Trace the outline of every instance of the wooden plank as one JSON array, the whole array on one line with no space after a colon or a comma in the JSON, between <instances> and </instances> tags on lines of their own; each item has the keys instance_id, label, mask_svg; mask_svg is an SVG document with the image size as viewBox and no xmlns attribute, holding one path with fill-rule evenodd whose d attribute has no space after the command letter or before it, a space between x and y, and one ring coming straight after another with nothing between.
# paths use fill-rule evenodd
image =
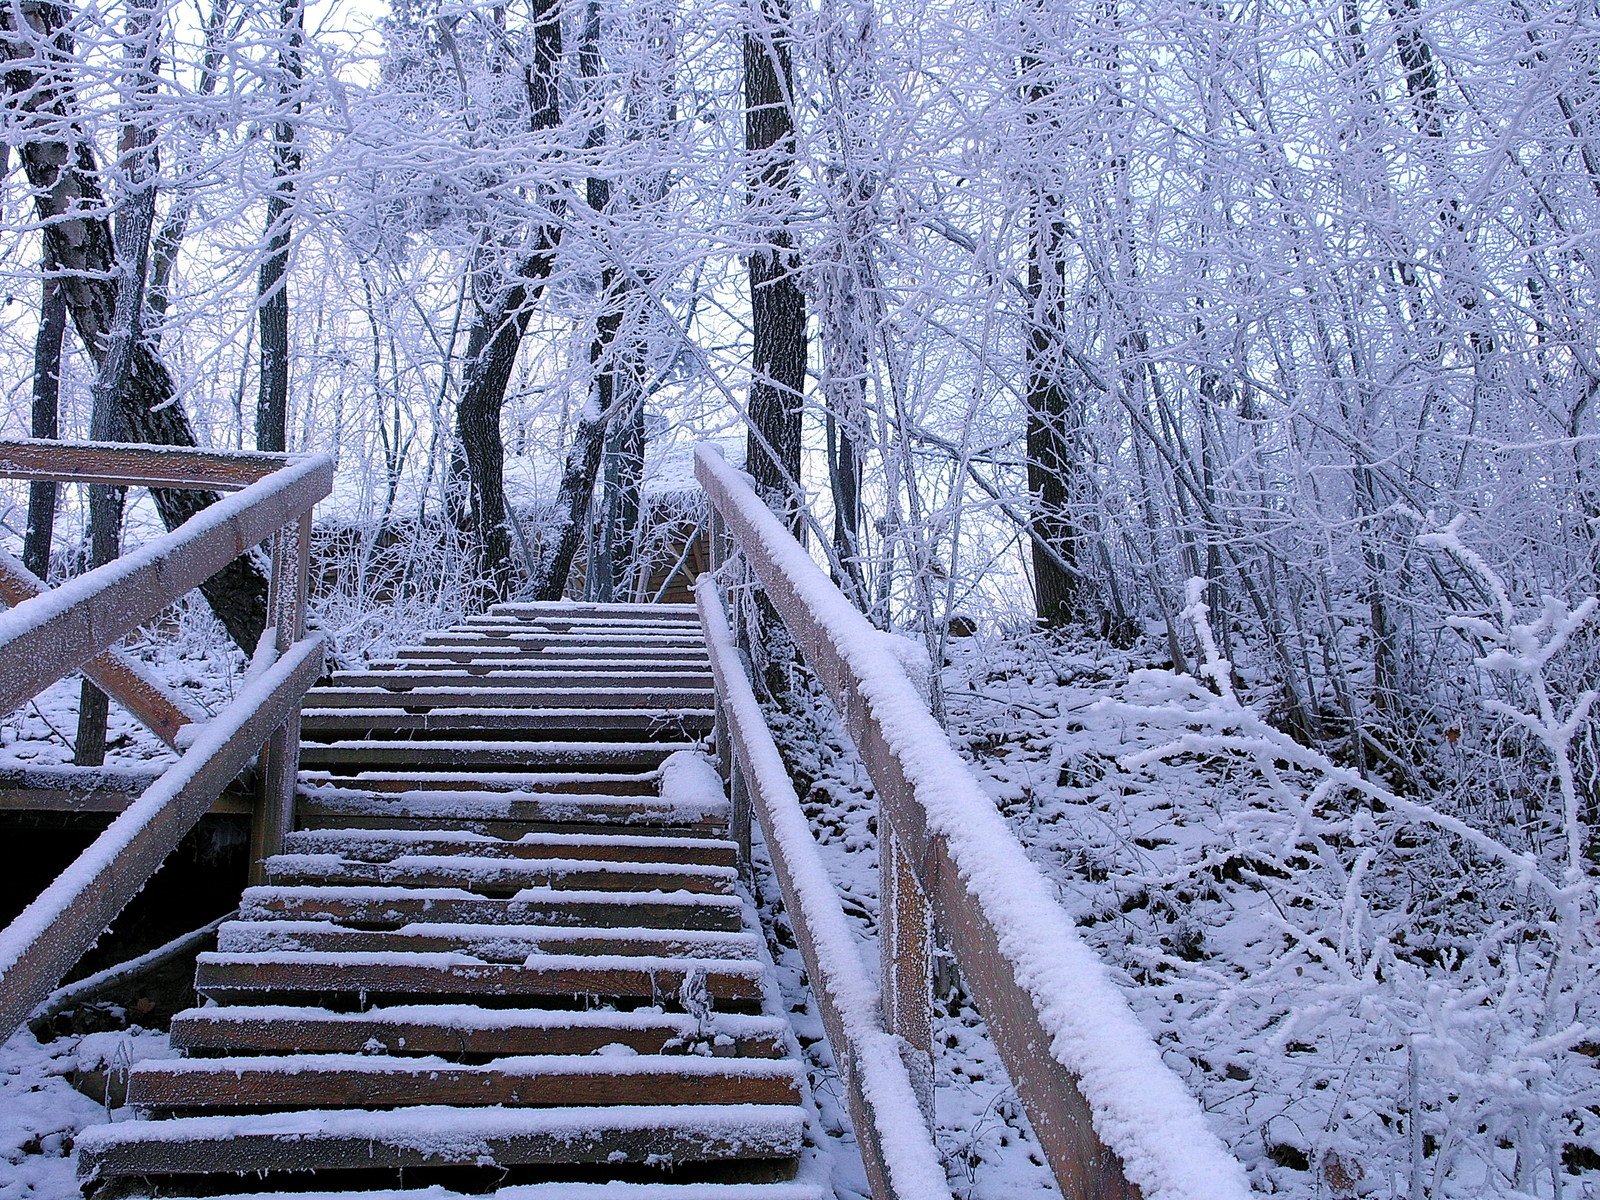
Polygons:
<instances>
[{"instance_id":1,"label":"wooden plank","mask_svg":"<svg viewBox=\"0 0 1600 1200\"><path fill-rule=\"evenodd\" d=\"M214 718L183 757L101 834L89 848L0 934L0 1039L10 1034L96 940L260 746L268 733L282 723L321 672L325 640L320 634L296 645L260 677L255 686Z\"/></svg>"},{"instance_id":2,"label":"wooden plank","mask_svg":"<svg viewBox=\"0 0 1600 1200\"><path fill-rule=\"evenodd\" d=\"M489 626L481 628L455 628L424 633L421 644L427 646L460 648L501 647L535 650L578 648L589 650L628 650L635 651L657 649L704 651L704 639L698 629L659 632L595 631L557 631L541 632L505 626Z\"/></svg>"},{"instance_id":3,"label":"wooden plank","mask_svg":"<svg viewBox=\"0 0 1600 1200\"><path fill-rule=\"evenodd\" d=\"M641 620L678 620L697 624L698 616L692 604L649 604L627 603L511 601L493 605L489 611L490 615L524 618L619 617Z\"/></svg>"},{"instance_id":4,"label":"wooden plank","mask_svg":"<svg viewBox=\"0 0 1600 1200\"><path fill-rule=\"evenodd\" d=\"M203 717L185 701L169 691L134 659L119 649L113 647L83 665L82 672L86 677L139 721L171 749L178 749L177 731ZM0 551L0 598L8 605L15 606L47 591L47 586L10 554Z\"/></svg>"},{"instance_id":5,"label":"wooden plank","mask_svg":"<svg viewBox=\"0 0 1600 1200\"><path fill-rule=\"evenodd\" d=\"M115 813L123 811L160 778L161 769L142 767L82 767L71 765L43 765L0 768L0 812L19 811L74 813ZM208 811L215 814L248 814L254 808L254 780L248 768L229 784Z\"/></svg>"},{"instance_id":6,"label":"wooden plank","mask_svg":"<svg viewBox=\"0 0 1600 1200\"><path fill-rule=\"evenodd\" d=\"M275 956L202 954L196 964L196 992L209 999L224 1003L268 996L281 1003L293 996L347 996L369 1001L395 997L536 999L593 996L675 1005L686 977L692 973L703 979L708 994L716 1002L752 1004L760 1000L760 965L721 961L589 956L544 956L524 964L500 964L458 960L451 956L362 956L351 954L284 954Z\"/></svg>"},{"instance_id":7,"label":"wooden plank","mask_svg":"<svg viewBox=\"0 0 1600 1200\"><path fill-rule=\"evenodd\" d=\"M411 1005L346 1014L315 1007L247 1006L195 1009L176 1014L171 1024L171 1045L190 1055L248 1051L255 1053L383 1053L393 1055L494 1056L512 1054L592 1054L606 1046L621 1045L645 1055L685 1049L687 1043L709 1037L714 1055L782 1058L784 1024L776 1018L714 1013L703 1023L690 1016L645 1011L626 1013L601 1010L478 1009L460 1005Z\"/></svg>"},{"instance_id":8,"label":"wooden plank","mask_svg":"<svg viewBox=\"0 0 1600 1200\"><path fill-rule=\"evenodd\" d=\"M378 687L390 690L452 688L466 690L490 688L518 689L531 693L546 691L571 691L576 697L580 689L595 688L610 691L638 684L638 672L575 673L564 667L533 669L526 666L501 668L485 665L470 670L451 664L401 666L394 665L357 672L334 672L330 683L336 687ZM673 670L652 670L648 675L649 686L707 694L712 686L709 672L703 670L685 671Z\"/></svg>"},{"instance_id":9,"label":"wooden plank","mask_svg":"<svg viewBox=\"0 0 1600 1200\"><path fill-rule=\"evenodd\" d=\"M321 885L429 887L466 889L481 895L510 896L527 887L590 891L676 891L719 894L730 892L737 874L730 868L649 863L599 863L564 860L519 861L487 858L473 859L463 855L409 856L382 863L355 862L336 855L278 855L266 861L265 880L273 886Z\"/></svg>"},{"instance_id":10,"label":"wooden plank","mask_svg":"<svg viewBox=\"0 0 1600 1200\"><path fill-rule=\"evenodd\" d=\"M492 1163L503 1167L539 1164L652 1165L659 1169L701 1162L750 1161L792 1161L801 1149L806 1113L799 1105L728 1108L724 1106L639 1106L618 1110L579 1108L562 1121L540 1110L457 1109L441 1106L342 1114L336 1123L320 1109L274 1117L194 1117L161 1122L126 1122L90 1129L79 1142L79 1180L86 1186L118 1176L399 1169Z\"/></svg>"},{"instance_id":11,"label":"wooden plank","mask_svg":"<svg viewBox=\"0 0 1600 1200\"><path fill-rule=\"evenodd\" d=\"M732 753L738 762L766 836L765 845L774 867L834 1058L840 1069L852 1125L874 1200L950 1200L949 1188L940 1189L944 1171L931 1128L931 1113L920 1092L925 1086L930 1102L932 1078L915 1079L874 1001L875 991L854 951L845 915L831 886L808 882L828 879L799 799L743 669L717 590L706 583L697 588L697 601L706 630ZM899 1142L898 1156L890 1153L887 1142Z\"/></svg>"},{"instance_id":12,"label":"wooden plank","mask_svg":"<svg viewBox=\"0 0 1600 1200\"><path fill-rule=\"evenodd\" d=\"M485 797L505 797L520 794L557 797L604 794L637 797L653 796L658 788L656 771L559 771L498 770L494 772L429 770L422 768L387 770L370 768L336 773L304 766L300 776L302 788L312 788L330 796L348 788L366 794L413 795L435 793L478 793Z\"/></svg>"},{"instance_id":13,"label":"wooden plank","mask_svg":"<svg viewBox=\"0 0 1600 1200\"><path fill-rule=\"evenodd\" d=\"M174 531L156 539L131 554L64 582L61 586L0 613L0 710L12 709L62 677L77 670L272 533L286 521L310 509L331 490L333 465L325 455L295 464L198 513Z\"/></svg>"},{"instance_id":14,"label":"wooden plank","mask_svg":"<svg viewBox=\"0 0 1600 1200\"><path fill-rule=\"evenodd\" d=\"M548 665L578 672L596 670L612 674L638 670L642 667L666 666L682 671L692 670L704 663L704 651L698 648L613 649L585 645L534 647L520 647L495 640L477 646L406 647L396 650L391 661L409 665L425 663L507 665L526 669L535 665Z\"/></svg>"},{"instance_id":15,"label":"wooden plank","mask_svg":"<svg viewBox=\"0 0 1600 1200\"><path fill-rule=\"evenodd\" d=\"M304 1056L287 1072L272 1059L237 1057L178 1063L153 1062L134 1066L128 1078L128 1104L144 1109L183 1110L269 1108L382 1108L424 1104L463 1106L502 1105L510 1107L611 1106L636 1103L641 1095L660 1105L735 1104L793 1104L800 1098L795 1064L788 1061L665 1055L596 1058L547 1055L502 1058L483 1066L364 1055Z\"/></svg>"},{"instance_id":16,"label":"wooden plank","mask_svg":"<svg viewBox=\"0 0 1600 1200\"><path fill-rule=\"evenodd\" d=\"M742 925L740 902L736 896L687 893L594 892L570 893L525 891L510 899L453 894L421 889L310 886L289 888L263 887L246 890L239 912L243 919L335 920L371 929L394 929L423 920L479 924L553 924L706 930L738 930Z\"/></svg>"},{"instance_id":17,"label":"wooden plank","mask_svg":"<svg viewBox=\"0 0 1600 1200\"><path fill-rule=\"evenodd\" d=\"M727 839L677 837L656 835L617 835L531 834L512 839L477 836L467 833L431 830L411 835L395 831L322 829L293 832L284 840L287 853L330 853L371 862L385 862L407 854L440 855L459 853L479 857L534 860L548 858L620 863L670 863L735 867L737 848Z\"/></svg>"},{"instance_id":18,"label":"wooden plank","mask_svg":"<svg viewBox=\"0 0 1600 1200\"><path fill-rule=\"evenodd\" d=\"M301 720L303 734L321 739L373 731L385 733L520 733L530 735L528 740L540 740L538 735L562 732L577 735L668 733L678 738L704 735L712 726L711 710L656 711L641 709L621 709L605 711L489 708L443 709L415 712L396 706L385 709L306 709Z\"/></svg>"},{"instance_id":19,"label":"wooden plank","mask_svg":"<svg viewBox=\"0 0 1600 1200\"><path fill-rule=\"evenodd\" d=\"M602 795L588 792L538 794L521 791L410 790L387 792L317 786L304 792L299 811L303 825L316 828L414 828L420 824L440 830L474 831L505 838L531 833L572 832L601 835L622 829L660 836L703 837L724 831L727 821L727 807L702 806L664 800L652 794Z\"/></svg>"},{"instance_id":20,"label":"wooden plank","mask_svg":"<svg viewBox=\"0 0 1600 1200\"><path fill-rule=\"evenodd\" d=\"M29 481L90 483L140 487L237 490L259 481L292 464L305 461L305 457L240 451L216 451L189 447L33 439L0 439L0 477Z\"/></svg>"},{"instance_id":21,"label":"wooden plank","mask_svg":"<svg viewBox=\"0 0 1600 1200\"><path fill-rule=\"evenodd\" d=\"M792 1182L695 1183L611 1182L550 1182L517 1184L514 1191L503 1190L496 1194L501 1200L836 1200L831 1185L825 1191L812 1184ZM418 1189L401 1187L389 1189L306 1193L295 1194L295 1200L475 1200L475 1196L437 1188ZM204 1200L260 1200L259 1193L216 1195L208 1194ZM170 1200L186 1199L170 1193ZM203 1200L190 1195L187 1200Z\"/></svg>"},{"instance_id":22,"label":"wooden plank","mask_svg":"<svg viewBox=\"0 0 1600 1200\"><path fill-rule=\"evenodd\" d=\"M313 689L306 699L306 712L351 708L423 711L435 708L519 708L553 713L578 712L625 712L635 708L671 712L685 711L698 712L707 709L712 692L707 688L626 687L577 689L545 688L516 691L508 687L493 688L454 686L415 686L402 689L377 686L326 686Z\"/></svg>"},{"instance_id":23,"label":"wooden plank","mask_svg":"<svg viewBox=\"0 0 1600 1200\"><path fill-rule=\"evenodd\" d=\"M393 953L422 954L460 953L488 962L523 962L534 954L585 955L623 955L753 961L759 949L752 934L742 931L714 931L607 929L567 926L510 926L422 922L387 931L353 929L324 921L234 921L227 923L218 938L216 949L229 954L306 952Z\"/></svg>"},{"instance_id":24,"label":"wooden plank","mask_svg":"<svg viewBox=\"0 0 1600 1200\"><path fill-rule=\"evenodd\" d=\"M895 753L888 730L890 720L900 731L913 724L917 743L936 747L943 798L961 788L974 815L994 807L926 710L908 677L875 654L870 665L853 663L845 647L869 646L881 635L847 605L834 601L839 594L815 565L791 555L780 561L769 548L790 536L748 485L707 449L697 453L696 474L730 529L805 659L830 696L875 785L882 806L952 948L1020 1096L1064 1196L1071 1200L1131 1200L1141 1192L1128 1178L1123 1159L1096 1134L1094 1112L1072 1070L1053 1052L1054 1040L1018 976L1032 970L1023 957L1036 946L1015 933L1004 938L987 889L1010 889L1012 878L984 880L984 889L973 889L949 832L930 832L927 804ZM1208 1144L1176 1144L1176 1178L1187 1177L1200 1155L1219 1172L1237 1172L1237 1165L1213 1137ZM1176 1079L1153 1074L1150 1079L1175 1104L1195 1105ZM1052 938L1075 939L1070 918L1063 912L1042 931ZM1021 872L1031 869L1019 844L1014 858ZM1189 1129L1205 1130L1196 1105Z\"/></svg>"},{"instance_id":25,"label":"wooden plank","mask_svg":"<svg viewBox=\"0 0 1600 1200\"><path fill-rule=\"evenodd\" d=\"M420 740L414 741L351 740L303 747L301 761L306 768L345 766L381 768L413 765L431 767L449 766L522 769L568 766L606 766L622 770L658 767L667 756L678 751L697 748L697 742L617 742L593 743L538 741L481 742Z\"/></svg>"}]
</instances>

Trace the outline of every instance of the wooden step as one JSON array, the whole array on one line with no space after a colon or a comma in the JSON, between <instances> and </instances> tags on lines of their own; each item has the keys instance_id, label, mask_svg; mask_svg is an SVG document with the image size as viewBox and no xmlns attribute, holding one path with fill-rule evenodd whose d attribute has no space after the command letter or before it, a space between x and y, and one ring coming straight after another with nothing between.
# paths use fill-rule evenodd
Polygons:
<instances>
[{"instance_id":1,"label":"wooden step","mask_svg":"<svg viewBox=\"0 0 1600 1200\"><path fill-rule=\"evenodd\" d=\"M333 795L335 789L352 789L369 794L428 794L476 792L484 795L569 796L604 795L642 801L657 794L658 774L654 771L535 771L399 770L365 769L349 774L336 774L328 770L302 769L300 778L302 789Z\"/></svg>"},{"instance_id":2,"label":"wooden step","mask_svg":"<svg viewBox=\"0 0 1600 1200\"><path fill-rule=\"evenodd\" d=\"M451 663L413 664L406 666L394 663L361 671L333 672L329 687L377 687L392 691L421 688L496 689L520 689L528 693L554 690L571 692L575 699L586 689L612 692L641 684L641 672L632 664L609 671L576 671L555 664L544 666L480 664L466 667ZM714 684L709 670L675 668L650 670L646 675L649 687L712 694Z\"/></svg>"},{"instance_id":3,"label":"wooden step","mask_svg":"<svg viewBox=\"0 0 1600 1200\"><path fill-rule=\"evenodd\" d=\"M612 649L580 646L532 648L508 644L499 640L489 640L480 645L401 648L389 659L379 661L405 664L428 663L491 663L526 669L547 664L572 671L600 671L617 674L659 667L688 671L703 666L709 671L709 660L704 650L697 648Z\"/></svg>"},{"instance_id":4,"label":"wooden step","mask_svg":"<svg viewBox=\"0 0 1600 1200\"><path fill-rule=\"evenodd\" d=\"M637 830L641 836L701 836L726 829L729 812L725 799L701 805L665 800L655 796L564 794L539 795L521 791L464 791L420 789L385 791L319 786L304 791L298 810L302 825L313 829L330 828L420 829L438 831L469 831L504 837L563 831L602 835L621 829ZM641 786L648 786L649 776L641 776Z\"/></svg>"},{"instance_id":5,"label":"wooden step","mask_svg":"<svg viewBox=\"0 0 1600 1200\"><path fill-rule=\"evenodd\" d=\"M372 1008L362 1012L337 1012L318 1007L277 1005L218 1006L182 1011L171 1021L171 1045L187 1053L252 1052L270 1054L369 1053L484 1057L539 1054L588 1055L612 1046L622 1046L641 1054L684 1053L696 1047L717 1056L777 1058L784 1054L785 1023L774 1017L712 1012L705 1019L648 1010L634 1012L488 1008L460 1004L418 1005Z\"/></svg>"},{"instance_id":6,"label":"wooden step","mask_svg":"<svg viewBox=\"0 0 1600 1200\"><path fill-rule=\"evenodd\" d=\"M835 1191L812 1184L786 1181L767 1183L712 1183L564 1182L504 1185L489 1192L461 1193L439 1187L329 1192L325 1191L297 1192L281 1200L834 1200ZM262 1200L258 1193L207 1196L203 1200ZM129 1193L125 1200L154 1200L148 1192ZM200 1197L173 1197L168 1200L201 1200Z\"/></svg>"},{"instance_id":7,"label":"wooden step","mask_svg":"<svg viewBox=\"0 0 1600 1200\"><path fill-rule=\"evenodd\" d=\"M426 647L479 647L487 645L504 645L533 650L577 647L594 651L666 649L691 649L704 653L704 635L698 628L677 630L595 628L572 630L543 630L502 624L498 625L458 627L427 633L418 645Z\"/></svg>"},{"instance_id":8,"label":"wooden step","mask_svg":"<svg viewBox=\"0 0 1600 1200\"><path fill-rule=\"evenodd\" d=\"M543 925L589 925L605 928L656 928L730 931L742 927L741 903L737 896L686 892L564 891L529 888L508 899L477 896L469 892L425 888L304 886L247 888L241 900L240 917L251 920L271 920L278 916L308 920L328 920L374 930L393 929L426 920L471 924Z\"/></svg>"},{"instance_id":9,"label":"wooden step","mask_svg":"<svg viewBox=\"0 0 1600 1200\"><path fill-rule=\"evenodd\" d=\"M304 1110L285 1113L192 1117L102 1125L84 1131L78 1142L80 1180L89 1185L115 1177L391 1169L452 1166L552 1164L636 1164L663 1167L730 1160L792 1162L801 1150L805 1116L800 1105L647 1105L567 1109L462 1108L434 1105L379 1111Z\"/></svg>"},{"instance_id":10,"label":"wooden step","mask_svg":"<svg viewBox=\"0 0 1600 1200\"><path fill-rule=\"evenodd\" d=\"M478 895L511 896L528 888L597 891L730 893L737 879L737 871L730 867L667 863L601 863L580 859L519 860L455 855L403 855L387 862L374 863L346 859L336 854L285 854L272 857L265 864L266 883L276 886L337 885L464 889Z\"/></svg>"},{"instance_id":11,"label":"wooden step","mask_svg":"<svg viewBox=\"0 0 1600 1200\"><path fill-rule=\"evenodd\" d=\"M760 949L754 935L746 932L556 926L462 924L428 921L385 931L353 929L325 921L278 920L230 921L219 929L217 950L231 955L312 951L326 953L458 953L486 962L519 963L541 954L572 955L634 955L704 959L753 960Z\"/></svg>"},{"instance_id":12,"label":"wooden step","mask_svg":"<svg viewBox=\"0 0 1600 1200\"><path fill-rule=\"evenodd\" d=\"M655 622L677 620L698 625L699 618L696 607L691 604L641 604L633 603L509 601L494 605L488 611L489 616L524 620L549 619L626 619Z\"/></svg>"},{"instance_id":13,"label":"wooden step","mask_svg":"<svg viewBox=\"0 0 1600 1200\"><path fill-rule=\"evenodd\" d=\"M697 743L681 741L644 742L638 741L596 742L432 740L398 742L370 739L353 739L324 744L310 744L301 748L301 765L312 770L343 765L376 768L410 765L425 767L501 767L528 772L565 766L606 767L623 771L656 768L670 754L695 747Z\"/></svg>"},{"instance_id":14,"label":"wooden step","mask_svg":"<svg viewBox=\"0 0 1600 1200\"><path fill-rule=\"evenodd\" d=\"M375 954L298 952L235 955L207 952L197 958L196 991L217 1002L242 1003L252 997L283 1000L290 996L356 996L364 1003L383 997L440 997L524 999L594 996L674 1005L687 976L700 976L710 997L717 1002L748 1003L760 1000L760 967L758 963L624 955L540 955L523 964L486 963L457 954Z\"/></svg>"},{"instance_id":15,"label":"wooden step","mask_svg":"<svg viewBox=\"0 0 1600 1200\"><path fill-rule=\"evenodd\" d=\"M423 1104L462 1106L501 1105L516 1107L611 1106L635 1103L646 1095L654 1105L793 1104L800 1098L796 1064L785 1060L627 1054L506 1057L481 1065L453 1064L442 1058L402 1058L357 1054L154 1061L136 1066L128 1076L128 1103L142 1109L179 1110L306 1107L374 1109Z\"/></svg>"},{"instance_id":16,"label":"wooden step","mask_svg":"<svg viewBox=\"0 0 1600 1200\"><path fill-rule=\"evenodd\" d=\"M708 710L713 692L707 689L644 686L578 689L548 688L519 691L509 688L485 688L481 686L431 686L387 687L374 683L364 686L356 685L316 688L306 694L305 711L354 709L404 710L524 708L547 712L629 712L644 709L671 713ZM380 681L388 673L375 676Z\"/></svg>"},{"instance_id":17,"label":"wooden step","mask_svg":"<svg viewBox=\"0 0 1600 1200\"><path fill-rule=\"evenodd\" d=\"M701 838L638 834L597 834L541 833L508 838L465 831L445 831L434 829L380 829L322 828L297 831L286 836L283 851L290 854L333 854L369 862L387 862L404 855L430 855L464 854L481 857L531 860L558 859L627 863L670 863L735 867L738 850L736 844L724 838Z\"/></svg>"},{"instance_id":18,"label":"wooden step","mask_svg":"<svg viewBox=\"0 0 1600 1200\"><path fill-rule=\"evenodd\" d=\"M303 710L302 733L323 739L374 732L383 734L446 733L521 733L526 740L544 740L558 732L579 735L655 735L683 739L703 736L713 726L714 716L712 709L651 710L647 709L609 710L505 708L446 708L432 705L412 713L410 704L386 707L326 709L313 706L314 697L308 697L308 706Z\"/></svg>"}]
</instances>

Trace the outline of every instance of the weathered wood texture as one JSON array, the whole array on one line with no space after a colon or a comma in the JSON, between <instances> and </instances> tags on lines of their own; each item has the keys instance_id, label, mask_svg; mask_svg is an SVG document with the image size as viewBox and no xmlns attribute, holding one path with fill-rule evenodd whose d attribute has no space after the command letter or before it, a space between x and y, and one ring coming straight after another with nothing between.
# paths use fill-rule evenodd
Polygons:
<instances>
[{"instance_id":1,"label":"weathered wood texture","mask_svg":"<svg viewBox=\"0 0 1600 1200\"><path fill-rule=\"evenodd\" d=\"M83 665L81 673L143 724L170 748L177 749L177 733L184 726L198 719L197 714L148 674L129 656L116 649L110 649ZM47 591L46 585L15 558L0 550L0 599L14 607Z\"/></svg>"},{"instance_id":2,"label":"weathered wood texture","mask_svg":"<svg viewBox=\"0 0 1600 1200\"><path fill-rule=\"evenodd\" d=\"M42 439L0 440L0 477L31 481L167 488L237 490L266 478L293 461L282 455L203 450L190 447L134 445L118 443L67 443Z\"/></svg>"},{"instance_id":3,"label":"weathered wood texture","mask_svg":"<svg viewBox=\"0 0 1600 1200\"><path fill-rule=\"evenodd\" d=\"M249 485L235 497L199 512L180 528L157 539L132 554L70 580L46 594L27 600L0 616L0 709L12 709L60 678L79 669L222 568L307 511L332 489L333 461L321 456L288 465L277 474Z\"/></svg>"},{"instance_id":4,"label":"weathered wood texture","mask_svg":"<svg viewBox=\"0 0 1600 1200\"><path fill-rule=\"evenodd\" d=\"M319 635L297 644L262 676L256 686L213 719L195 745L136 802L114 820L110 827L4 931L0 931L0 1037L9 1035L94 942L253 755L270 730L280 725L321 672L325 640Z\"/></svg>"},{"instance_id":5,"label":"weathered wood texture","mask_svg":"<svg viewBox=\"0 0 1600 1200\"><path fill-rule=\"evenodd\" d=\"M967 889L946 834L929 830L928 810L891 745L882 717L866 699L867 674L849 658L846 645L879 636L860 615L839 605L821 613L806 602L805 591L812 583L791 578L768 547L789 534L746 482L704 446L697 455L696 474L802 654L830 696L870 775L898 846L932 904L936 922L952 948L1027 1111L1066 1200L1134 1200L1141 1192L1127 1177L1121 1158L1096 1135L1092 1111L1071 1071L1052 1054L1052 1040L1029 993L1017 982L1020 964L1007 952L997 920ZM905 679L902 701L916 701L916 689ZM974 803L989 803L973 780ZM831 589L820 569L812 566L818 580Z\"/></svg>"},{"instance_id":6,"label":"weathered wood texture","mask_svg":"<svg viewBox=\"0 0 1600 1200\"><path fill-rule=\"evenodd\" d=\"M826 901L801 885L805 876L823 877L820 857L809 840L786 835L806 828L803 810L765 722L749 718L759 711L715 588L703 585L696 591L731 751L767 837L765 841L805 963L830 1046L844 1082L852 1125L875 1200L936 1200L951 1193L929 1191L929 1180L942 1180L943 1170L916 1084L894 1038L880 1020L860 961L840 961L839 952L853 953L849 943L817 936L818 929L848 930L835 896L831 913L818 911ZM903 1174L908 1159L917 1172L909 1179Z\"/></svg>"}]
</instances>

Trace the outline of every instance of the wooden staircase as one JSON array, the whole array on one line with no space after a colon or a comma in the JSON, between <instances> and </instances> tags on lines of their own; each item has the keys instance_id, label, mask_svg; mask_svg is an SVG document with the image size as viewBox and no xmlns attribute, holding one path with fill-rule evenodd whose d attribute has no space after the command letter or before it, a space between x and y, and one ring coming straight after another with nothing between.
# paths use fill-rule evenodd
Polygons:
<instances>
[{"instance_id":1,"label":"wooden staircase","mask_svg":"<svg viewBox=\"0 0 1600 1200\"><path fill-rule=\"evenodd\" d=\"M78 1145L85 1191L105 1197L292 1193L433 1199L488 1193L509 1200L819 1200L823 1192L796 1179L807 1126L802 1079L753 912L741 893L722 780L703 753L712 724L712 682L701 629L691 607L506 604L359 672L340 672L305 698L297 827L197 968L196 990L206 1003L175 1018L171 1040L183 1057L134 1065L128 1102L144 1117L87 1130Z\"/></svg>"}]
</instances>

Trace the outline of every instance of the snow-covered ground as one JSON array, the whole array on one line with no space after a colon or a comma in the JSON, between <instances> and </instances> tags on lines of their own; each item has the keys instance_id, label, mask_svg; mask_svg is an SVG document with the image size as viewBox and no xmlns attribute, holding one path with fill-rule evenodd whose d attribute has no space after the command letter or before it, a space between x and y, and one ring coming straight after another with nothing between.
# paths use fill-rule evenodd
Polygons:
<instances>
[{"instance_id":1,"label":"snow-covered ground","mask_svg":"<svg viewBox=\"0 0 1600 1200\"><path fill-rule=\"evenodd\" d=\"M944 676L952 733L1086 937L1118 973L1139 1015L1261 1192L1300 1197L1593 1195L1599 1187L1595 1110L1600 1101L1593 883L1563 890L1527 856L1415 800L1355 787L1345 772L1189 677L1149 668L1153 653L1068 645L1029 634L956 640ZM938 1139L958 1195L984 1200L1050 1189L1038 1150L979 1017L956 989L937 1012ZM800 716L773 715L805 807L869 961L877 907L874 803L869 782L823 702ZM814 1090L825 1100L838 1093L818 1044ZM799 971L793 952L779 964Z\"/></svg>"},{"instance_id":2,"label":"snow-covered ground","mask_svg":"<svg viewBox=\"0 0 1600 1200\"><path fill-rule=\"evenodd\" d=\"M25 1026L0 1047L0 1200L67 1200L78 1195L74 1153L76 1137L83 1128L116 1119L121 1110L110 1110L73 1087L66 1077L75 1072L114 1077L136 1060L167 1057L171 1054L165 1033L137 1029L99 1032L79 1037L62 1037L41 1045Z\"/></svg>"}]
</instances>

